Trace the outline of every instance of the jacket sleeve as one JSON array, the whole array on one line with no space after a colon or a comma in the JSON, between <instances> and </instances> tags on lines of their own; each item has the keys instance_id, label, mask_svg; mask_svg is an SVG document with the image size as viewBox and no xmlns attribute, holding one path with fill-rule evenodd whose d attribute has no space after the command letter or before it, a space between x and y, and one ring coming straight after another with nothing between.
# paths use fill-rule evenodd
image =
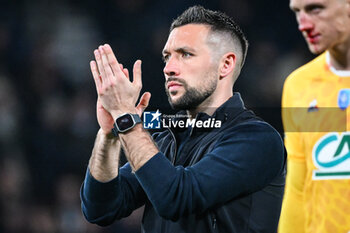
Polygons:
<instances>
[{"instance_id":1,"label":"jacket sleeve","mask_svg":"<svg viewBox=\"0 0 350 233\"><path fill-rule=\"evenodd\" d=\"M229 133L225 133L214 147L212 151L204 156L199 162L192 166L186 168L179 166L174 167L166 157L161 153L157 154L135 173L138 180L158 214L167 219L176 220L185 215L195 212L200 213L216 205L224 203L238 196L257 191L270 183L276 176L282 172L285 163L283 142L278 133L266 123L251 122L240 125L236 127Z\"/></svg>"},{"instance_id":2,"label":"jacket sleeve","mask_svg":"<svg viewBox=\"0 0 350 233\"><path fill-rule=\"evenodd\" d=\"M104 183L97 181L90 173L89 169L87 169L86 176L81 188L80 192L82 208L82 211L86 219L90 222L103 226L111 224L114 220L129 216L133 211L144 204L146 197L134 174L131 172L131 168L128 163L121 168L120 167L118 177L108 182Z\"/></svg>"}]
</instances>

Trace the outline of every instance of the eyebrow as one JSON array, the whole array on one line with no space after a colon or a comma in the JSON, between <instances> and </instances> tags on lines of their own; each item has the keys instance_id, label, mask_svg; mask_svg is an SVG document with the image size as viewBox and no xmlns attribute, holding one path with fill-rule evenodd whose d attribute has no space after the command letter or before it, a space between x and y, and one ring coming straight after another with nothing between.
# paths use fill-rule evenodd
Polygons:
<instances>
[{"instance_id":1,"label":"eyebrow","mask_svg":"<svg viewBox=\"0 0 350 233\"><path fill-rule=\"evenodd\" d=\"M175 51L175 52L179 53L190 52L195 52L195 49L192 48L187 46L183 46L183 47L176 48ZM165 54L170 54L170 51L169 51L165 49L162 51L163 56Z\"/></svg>"},{"instance_id":2,"label":"eyebrow","mask_svg":"<svg viewBox=\"0 0 350 233\"><path fill-rule=\"evenodd\" d=\"M290 10L294 12L295 12L299 10L297 7L290 5L289 6Z\"/></svg>"},{"instance_id":3,"label":"eyebrow","mask_svg":"<svg viewBox=\"0 0 350 233\"><path fill-rule=\"evenodd\" d=\"M309 11L313 9L314 8L315 8L319 7L324 8L324 3L322 2L313 2L305 4L302 8L303 8L307 11ZM297 6L293 5L290 5L289 7L292 11L296 12L300 10Z\"/></svg>"},{"instance_id":4,"label":"eyebrow","mask_svg":"<svg viewBox=\"0 0 350 233\"><path fill-rule=\"evenodd\" d=\"M305 6L305 9L308 11L310 11L315 8L324 8L324 4L318 2L316 3L311 3Z\"/></svg>"},{"instance_id":5,"label":"eyebrow","mask_svg":"<svg viewBox=\"0 0 350 233\"><path fill-rule=\"evenodd\" d=\"M290 10L292 10L294 12L301 10L294 4L292 4L292 1L289 5Z\"/></svg>"}]
</instances>

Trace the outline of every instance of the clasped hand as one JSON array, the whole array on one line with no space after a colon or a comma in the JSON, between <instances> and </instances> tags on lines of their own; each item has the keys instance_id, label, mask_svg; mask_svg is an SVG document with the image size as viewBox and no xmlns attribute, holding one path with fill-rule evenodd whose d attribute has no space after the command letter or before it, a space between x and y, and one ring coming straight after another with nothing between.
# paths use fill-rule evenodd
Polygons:
<instances>
[{"instance_id":1,"label":"clasped hand","mask_svg":"<svg viewBox=\"0 0 350 233\"><path fill-rule=\"evenodd\" d=\"M139 96L142 87L141 70L141 60L137 60L134 64L133 71L133 81L130 80L128 69L123 67L123 65L119 63L114 54L111 47L107 44L99 46L94 52L95 60L90 62L90 66L94 79L98 97L97 104L97 117L99 125L106 134L109 134L113 126L114 120L123 113L136 113L140 115L148 105L150 98L150 93L148 92L144 93L140 99L139 104L135 107L136 102Z\"/></svg>"}]
</instances>

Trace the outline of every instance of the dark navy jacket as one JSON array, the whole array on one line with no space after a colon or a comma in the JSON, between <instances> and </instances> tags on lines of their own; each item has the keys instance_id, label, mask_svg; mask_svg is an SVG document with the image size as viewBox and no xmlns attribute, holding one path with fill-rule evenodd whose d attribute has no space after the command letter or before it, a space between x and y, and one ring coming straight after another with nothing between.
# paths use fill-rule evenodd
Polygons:
<instances>
[{"instance_id":1,"label":"dark navy jacket","mask_svg":"<svg viewBox=\"0 0 350 233\"><path fill-rule=\"evenodd\" d=\"M194 128L187 132L180 132L176 129L166 131L152 135L160 151L142 167L133 174L128 163L120 169L118 177L107 183L101 183L94 179L88 170L81 190L82 208L84 214L88 221L102 225L109 225L115 220L127 216L138 207L145 205L145 209L142 222L142 232L163 233L179 233L183 232L194 233L216 232L239 233L263 232L270 233L276 232L279 218L284 187L286 157L282 140L277 131L245 108L239 94L235 93L233 97L216 110L212 117L223 122L221 127L209 130ZM210 117L204 113L200 113L196 119L206 120ZM177 145L180 138L181 144Z\"/></svg>"}]
</instances>

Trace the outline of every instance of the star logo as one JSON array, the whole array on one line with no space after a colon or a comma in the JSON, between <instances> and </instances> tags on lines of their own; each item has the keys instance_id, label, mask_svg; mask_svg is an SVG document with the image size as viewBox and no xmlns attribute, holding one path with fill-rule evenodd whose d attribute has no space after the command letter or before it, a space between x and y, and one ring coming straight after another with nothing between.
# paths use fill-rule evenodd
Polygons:
<instances>
[{"instance_id":1,"label":"star logo","mask_svg":"<svg viewBox=\"0 0 350 233\"><path fill-rule=\"evenodd\" d=\"M146 110L143 114L143 124L145 129L160 129L161 127L161 123L160 116L163 114L161 114L158 109L156 112L146 112Z\"/></svg>"},{"instance_id":2,"label":"star logo","mask_svg":"<svg viewBox=\"0 0 350 233\"><path fill-rule=\"evenodd\" d=\"M155 120L159 120L160 115L161 117L161 112L160 114L158 109L155 113L151 113L151 114L153 117L152 116L151 122L153 122Z\"/></svg>"}]
</instances>

